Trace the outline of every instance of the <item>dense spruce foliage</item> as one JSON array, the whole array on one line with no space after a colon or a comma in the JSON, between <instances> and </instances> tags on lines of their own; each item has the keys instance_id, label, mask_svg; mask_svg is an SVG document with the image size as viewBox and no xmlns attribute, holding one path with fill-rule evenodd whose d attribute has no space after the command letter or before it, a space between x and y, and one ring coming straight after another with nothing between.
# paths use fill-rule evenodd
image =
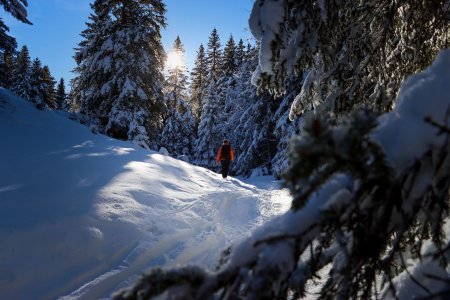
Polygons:
<instances>
[{"instance_id":1,"label":"dense spruce foliage","mask_svg":"<svg viewBox=\"0 0 450 300\"><path fill-rule=\"evenodd\" d=\"M261 89L267 89L277 94L283 94L286 89L286 81L290 73L307 71L306 78L302 91L294 101L291 118L312 108L317 109L331 110L337 113L344 113L358 107L367 107L378 112L385 112L391 110L400 85L407 75L416 73L430 64L438 51L448 46L448 33L449 3L441 0L361 1L357 2L336 0L319 1L315 0L299 1L292 0L276 1L258 0L254 6L250 21L253 35L260 41L262 50L261 61L254 79ZM262 18L270 16L270 22L259 22Z\"/></svg>"}]
</instances>

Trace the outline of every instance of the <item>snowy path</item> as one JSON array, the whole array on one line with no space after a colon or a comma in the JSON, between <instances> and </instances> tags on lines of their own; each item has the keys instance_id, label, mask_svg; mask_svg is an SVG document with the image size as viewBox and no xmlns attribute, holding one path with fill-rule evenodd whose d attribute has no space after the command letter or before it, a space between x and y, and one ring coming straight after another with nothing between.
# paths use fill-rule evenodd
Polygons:
<instances>
[{"instance_id":1,"label":"snowy path","mask_svg":"<svg viewBox=\"0 0 450 300\"><path fill-rule=\"evenodd\" d=\"M172 207L165 213L147 223L147 231L136 244L136 245L117 267L97 277L62 299L97 299L106 297L119 288L127 286L141 273L151 267L160 266L168 267L185 264L196 264L213 269L218 260L218 254L235 240L245 236L263 221L287 210L290 204L290 199L287 190L280 190L278 183L267 177L254 183L260 188L232 178L224 181L222 185L217 186L215 191L206 194L196 200L188 201ZM168 234L160 227L167 222L178 223L174 231ZM190 219L187 223L180 221ZM239 191L232 191L237 187Z\"/></svg>"}]
</instances>

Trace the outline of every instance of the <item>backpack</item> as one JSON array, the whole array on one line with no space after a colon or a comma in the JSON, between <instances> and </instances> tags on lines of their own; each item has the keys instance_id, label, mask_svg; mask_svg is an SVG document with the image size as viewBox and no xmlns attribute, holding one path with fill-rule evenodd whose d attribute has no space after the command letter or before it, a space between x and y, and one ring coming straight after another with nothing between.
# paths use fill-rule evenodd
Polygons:
<instances>
[{"instance_id":1,"label":"backpack","mask_svg":"<svg viewBox=\"0 0 450 300\"><path fill-rule=\"evenodd\" d=\"M231 160L231 156L230 151L231 153L230 146L231 145L227 145L225 144L221 146L221 159L227 160Z\"/></svg>"}]
</instances>

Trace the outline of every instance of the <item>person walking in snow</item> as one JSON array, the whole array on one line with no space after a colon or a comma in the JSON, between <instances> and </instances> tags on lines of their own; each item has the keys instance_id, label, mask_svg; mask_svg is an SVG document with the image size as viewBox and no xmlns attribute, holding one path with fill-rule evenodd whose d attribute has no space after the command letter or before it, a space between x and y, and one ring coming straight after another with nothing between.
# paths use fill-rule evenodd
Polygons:
<instances>
[{"instance_id":1,"label":"person walking in snow","mask_svg":"<svg viewBox=\"0 0 450 300\"><path fill-rule=\"evenodd\" d=\"M234 159L234 150L227 139L225 139L219 149L216 158L216 162L217 164L221 163L221 169L222 177L224 178L228 177L229 167L231 163Z\"/></svg>"}]
</instances>

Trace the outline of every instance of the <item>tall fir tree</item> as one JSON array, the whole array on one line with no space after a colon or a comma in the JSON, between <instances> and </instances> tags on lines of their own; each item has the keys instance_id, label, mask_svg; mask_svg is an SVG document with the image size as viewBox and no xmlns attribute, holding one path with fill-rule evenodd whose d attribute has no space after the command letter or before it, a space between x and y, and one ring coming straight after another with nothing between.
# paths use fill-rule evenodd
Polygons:
<instances>
[{"instance_id":1,"label":"tall fir tree","mask_svg":"<svg viewBox=\"0 0 450 300\"><path fill-rule=\"evenodd\" d=\"M236 47L233 36L231 35L224 49L223 58L223 72L227 75L233 74L237 71L236 48Z\"/></svg>"},{"instance_id":2,"label":"tall fir tree","mask_svg":"<svg viewBox=\"0 0 450 300\"><path fill-rule=\"evenodd\" d=\"M39 58L35 58L33 61L31 68L31 91L30 98L31 102L35 103L37 108L42 109L46 108L46 104L43 99L44 99L44 88L42 82L42 64Z\"/></svg>"},{"instance_id":3,"label":"tall fir tree","mask_svg":"<svg viewBox=\"0 0 450 300\"><path fill-rule=\"evenodd\" d=\"M14 69L14 55L10 52L0 52L0 86L10 89L12 85L13 81L12 76Z\"/></svg>"},{"instance_id":4,"label":"tall fir tree","mask_svg":"<svg viewBox=\"0 0 450 300\"><path fill-rule=\"evenodd\" d=\"M205 50L203 45L200 45L195 62L195 64L190 75L191 77L190 93L191 95L190 100L191 106L193 110L194 115L198 123L200 119L203 106L205 102L206 91L207 85L208 72L208 68Z\"/></svg>"},{"instance_id":5,"label":"tall fir tree","mask_svg":"<svg viewBox=\"0 0 450 300\"><path fill-rule=\"evenodd\" d=\"M207 60L208 70L209 74L208 77L213 79L213 80L217 81L219 77L222 73L222 67L223 61L220 39L216 28L214 28L209 38L207 52Z\"/></svg>"},{"instance_id":6,"label":"tall fir tree","mask_svg":"<svg viewBox=\"0 0 450 300\"><path fill-rule=\"evenodd\" d=\"M240 39L236 47L235 60L237 66L242 66L242 65L246 60L246 56L244 43L242 39Z\"/></svg>"},{"instance_id":7,"label":"tall fir tree","mask_svg":"<svg viewBox=\"0 0 450 300\"><path fill-rule=\"evenodd\" d=\"M15 62L13 74L13 80L11 88L13 92L14 92L21 97L28 100L32 100L32 91L31 68L31 62L29 52L27 46L23 46L20 51L17 55Z\"/></svg>"},{"instance_id":8,"label":"tall fir tree","mask_svg":"<svg viewBox=\"0 0 450 300\"><path fill-rule=\"evenodd\" d=\"M164 122L165 124L161 136L161 145L167 148L170 154L175 157L182 155L186 155L190 156L195 138L195 120L192 114L192 110L188 101L187 87L188 81L187 68L185 60L185 51L179 35L175 40L172 48L168 55L168 75L165 84L165 101L167 106L168 112Z\"/></svg>"},{"instance_id":9,"label":"tall fir tree","mask_svg":"<svg viewBox=\"0 0 450 300\"><path fill-rule=\"evenodd\" d=\"M96 0L92 6L94 12L90 17L90 22L87 29L82 33L84 40L80 43L75 56L78 65L75 70L77 77L72 81L73 89L71 94L72 110L78 111L86 116L86 121L97 130L115 138L126 140L132 140L145 147L156 148L158 136L163 123L164 106L162 89L163 83L164 50L161 41L161 28L165 26L165 6L161 0L150 0L128 1L110 0L102 1Z\"/></svg>"},{"instance_id":10,"label":"tall fir tree","mask_svg":"<svg viewBox=\"0 0 450 300\"><path fill-rule=\"evenodd\" d=\"M180 110L179 103L180 99L185 102L187 98L187 86L188 82L187 67L185 57L185 50L183 45L179 36L178 35L174 42L174 44L171 50L168 54L167 66L168 70L167 69L168 75L165 84L166 103L169 109L173 109Z\"/></svg>"},{"instance_id":11,"label":"tall fir tree","mask_svg":"<svg viewBox=\"0 0 450 300\"><path fill-rule=\"evenodd\" d=\"M58 83L56 93L56 102L57 109L67 110L66 105L67 96L65 88L65 82L63 78L62 77Z\"/></svg>"},{"instance_id":12,"label":"tall fir tree","mask_svg":"<svg viewBox=\"0 0 450 300\"><path fill-rule=\"evenodd\" d=\"M56 82L51 74L48 66L43 66L42 70L41 81L42 91L41 91L43 99L43 100L50 109L57 109L59 108L56 102L56 92L55 88Z\"/></svg>"},{"instance_id":13,"label":"tall fir tree","mask_svg":"<svg viewBox=\"0 0 450 300\"><path fill-rule=\"evenodd\" d=\"M213 78L210 78L210 80L206 93L205 105L203 107L201 120L198 129L198 138L196 141L194 153L195 157L194 163L207 168L214 169L215 161L215 152L221 144L222 136L219 135L217 131L217 120L220 113L220 101L219 96L217 93L217 87Z\"/></svg>"}]
</instances>

